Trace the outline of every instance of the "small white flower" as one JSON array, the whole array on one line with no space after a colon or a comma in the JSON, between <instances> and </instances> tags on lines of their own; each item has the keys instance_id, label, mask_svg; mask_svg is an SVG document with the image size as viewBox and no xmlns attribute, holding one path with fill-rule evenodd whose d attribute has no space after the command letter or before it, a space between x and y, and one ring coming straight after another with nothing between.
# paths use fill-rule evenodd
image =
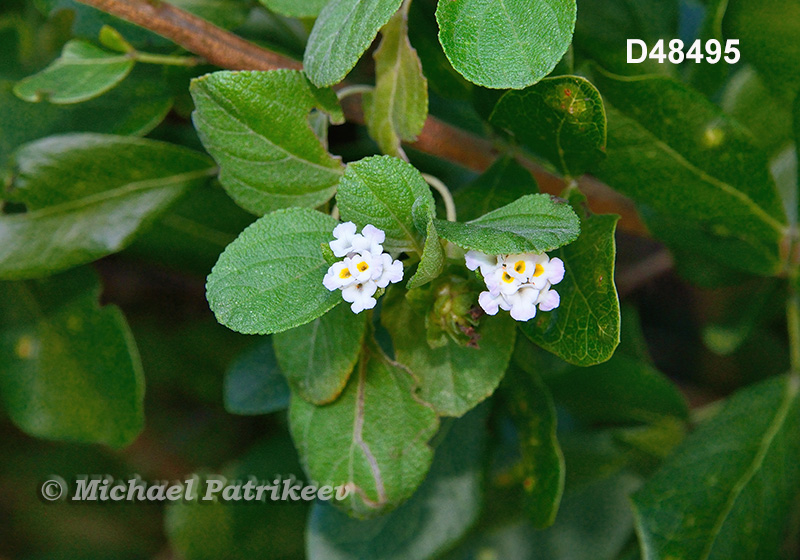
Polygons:
<instances>
[{"instance_id":1,"label":"small white flower","mask_svg":"<svg viewBox=\"0 0 800 560\"><path fill-rule=\"evenodd\" d=\"M369 224L358 234L354 223L346 222L336 226L333 232L335 239L329 243L334 255L345 259L331 265L323 279L323 284L330 292L341 288L343 299L351 304L351 310L355 313L374 308L378 300L373 297L379 288L385 288L391 283L401 282L403 275L403 265L401 261L392 259L391 255L383 251L382 243L385 239L385 232Z\"/></svg>"},{"instance_id":2,"label":"small white flower","mask_svg":"<svg viewBox=\"0 0 800 560\"><path fill-rule=\"evenodd\" d=\"M333 291L337 289L345 287L355 282L355 278L354 278L345 262L339 261L341 262L334 263L328 270L323 280L323 284L328 290Z\"/></svg>"},{"instance_id":3,"label":"small white flower","mask_svg":"<svg viewBox=\"0 0 800 560\"><path fill-rule=\"evenodd\" d=\"M364 310L374 308L377 302L373 296L376 292L378 288L375 282L371 281L361 283L354 283L346 287L342 291L342 295L343 299L351 304L351 310L357 314Z\"/></svg>"},{"instance_id":4,"label":"small white flower","mask_svg":"<svg viewBox=\"0 0 800 560\"><path fill-rule=\"evenodd\" d=\"M335 240L328 244L336 257L345 257L352 249L353 241L356 235L356 225L352 222L345 222L338 225L334 228L333 233Z\"/></svg>"},{"instance_id":5,"label":"small white flower","mask_svg":"<svg viewBox=\"0 0 800 560\"><path fill-rule=\"evenodd\" d=\"M535 267L537 263L537 259L540 255L529 253L509 255L503 259L505 270L513 277L518 279L522 282L527 282L535 272Z\"/></svg>"},{"instance_id":6,"label":"small white flower","mask_svg":"<svg viewBox=\"0 0 800 560\"><path fill-rule=\"evenodd\" d=\"M538 289L542 290L549 284L557 284L563 279L565 271L563 261L558 258L554 258L550 259L547 255L543 254L538 256L530 282Z\"/></svg>"},{"instance_id":7,"label":"small white flower","mask_svg":"<svg viewBox=\"0 0 800 560\"><path fill-rule=\"evenodd\" d=\"M401 261L392 259L391 255L387 253L383 253L379 256L381 257L382 272L379 278L375 280L378 287L381 288L386 288L391 283L397 283L401 281L403 277L403 266Z\"/></svg>"},{"instance_id":8,"label":"small white flower","mask_svg":"<svg viewBox=\"0 0 800 560\"><path fill-rule=\"evenodd\" d=\"M352 253L361 253L368 252L376 256L383 252L382 244L385 239L385 233L381 230L369 224L364 227L361 233L356 233L357 229L353 222L345 222L335 227L333 232L335 240L330 242L329 245L335 256L340 257L348 256Z\"/></svg>"},{"instance_id":9,"label":"small white flower","mask_svg":"<svg viewBox=\"0 0 800 560\"><path fill-rule=\"evenodd\" d=\"M558 307L560 303L560 297L558 293L549 286L539 292L537 303L541 311L550 311Z\"/></svg>"},{"instance_id":10,"label":"small white flower","mask_svg":"<svg viewBox=\"0 0 800 560\"><path fill-rule=\"evenodd\" d=\"M379 278L382 272L381 261L380 254L376 258L371 252L366 251L345 258L344 261L356 282L364 282Z\"/></svg>"},{"instance_id":11,"label":"small white flower","mask_svg":"<svg viewBox=\"0 0 800 560\"><path fill-rule=\"evenodd\" d=\"M565 271L563 261L558 258L549 258L547 254L526 253L492 256L476 251L468 251L465 256L466 267L472 270L480 269L488 291L481 292L477 302L487 314L494 315L501 309L508 311L516 321L527 321L536 316L537 311L551 311L560 305L560 295L550 287L563 279Z\"/></svg>"},{"instance_id":12,"label":"small white flower","mask_svg":"<svg viewBox=\"0 0 800 560\"><path fill-rule=\"evenodd\" d=\"M518 321L527 321L536 316L536 306L540 291L529 285L522 287L516 292L504 297L509 304L511 317Z\"/></svg>"},{"instance_id":13,"label":"small white flower","mask_svg":"<svg viewBox=\"0 0 800 560\"><path fill-rule=\"evenodd\" d=\"M496 315L499 309L499 305L503 299L500 294L492 295L489 291L484 291L479 295L478 302L482 309L489 315Z\"/></svg>"},{"instance_id":14,"label":"small white flower","mask_svg":"<svg viewBox=\"0 0 800 560\"><path fill-rule=\"evenodd\" d=\"M519 289L522 283L519 279L512 276L508 273L504 267L500 267L492 273L492 275L484 278L486 286L493 295L499 293L507 295L514 293Z\"/></svg>"},{"instance_id":15,"label":"small white flower","mask_svg":"<svg viewBox=\"0 0 800 560\"><path fill-rule=\"evenodd\" d=\"M481 274L486 278L492 275L501 265L498 261L498 257L489 255L476 251L471 250L466 253L465 257L467 269L475 271L473 270L480 268Z\"/></svg>"},{"instance_id":16,"label":"small white flower","mask_svg":"<svg viewBox=\"0 0 800 560\"><path fill-rule=\"evenodd\" d=\"M383 251L382 243L385 241L385 232L368 223L362 230L361 234L357 234L354 238L352 245L352 251L359 252L369 251L373 255L380 255Z\"/></svg>"}]
</instances>

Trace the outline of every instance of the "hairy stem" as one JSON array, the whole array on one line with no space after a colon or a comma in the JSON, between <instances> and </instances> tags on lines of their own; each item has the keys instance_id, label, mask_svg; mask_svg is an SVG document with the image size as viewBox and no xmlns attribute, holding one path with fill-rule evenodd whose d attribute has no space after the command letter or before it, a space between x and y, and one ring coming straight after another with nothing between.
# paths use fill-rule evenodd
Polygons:
<instances>
[{"instance_id":1,"label":"hairy stem","mask_svg":"<svg viewBox=\"0 0 800 560\"><path fill-rule=\"evenodd\" d=\"M446 217L448 221L455 222L457 217L455 204L451 193L447 186L440 180L436 177L425 173L421 173L426 182L440 194L445 205L446 213Z\"/></svg>"},{"instance_id":2,"label":"hairy stem","mask_svg":"<svg viewBox=\"0 0 800 560\"><path fill-rule=\"evenodd\" d=\"M374 86L362 84L358 84L356 85L350 85L343 87L337 91L337 96L340 101L352 95L354 95L372 92L374 90Z\"/></svg>"}]
</instances>

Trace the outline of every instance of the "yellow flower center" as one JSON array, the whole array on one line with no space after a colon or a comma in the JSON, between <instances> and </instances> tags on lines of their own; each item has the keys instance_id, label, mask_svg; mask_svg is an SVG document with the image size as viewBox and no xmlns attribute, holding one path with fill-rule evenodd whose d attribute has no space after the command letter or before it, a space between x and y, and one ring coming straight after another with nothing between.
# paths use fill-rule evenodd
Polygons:
<instances>
[{"instance_id":1,"label":"yellow flower center","mask_svg":"<svg viewBox=\"0 0 800 560\"><path fill-rule=\"evenodd\" d=\"M502 276L502 280L507 283L512 283L514 282L514 278L504 271Z\"/></svg>"},{"instance_id":2,"label":"yellow flower center","mask_svg":"<svg viewBox=\"0 0 800 560\"><path fill-rule=\"evenodd\" d=\"M542 265L537 263L535 266L535 270L533 274L534 277L538 277L544 273L544 269Z\"/></svg>"},{"instance_id":3,"label":"yellow flower center","mask_svg":"<svg viewBox=\"0 0 800 560\"><path fill-rule=\"evenodd\" d=\"M361 262L357 264L357 269L361 272L362 272L366 271L369 267L369 265L364 261Z\"/></svg>"},{"instance_id":4,"label":"yellow flower center","mask_svg":"<svg viewBox=\"0 0 800 560\"><path fill-rule=\"evenodd\" d=\"M521 274L525 272L526 268L526 265L524 261L520 260L521 261L517 261L514 265L514 269L517 273Z\"/></svg>"},{"instance_id":5,"label":"yellow flower center","mask_svg":"<svg viewBox=\"0 0 800 560\"><path fill-rule=\"evenodd\" d=\"M351 277L351 273L350 272L347 268L343 268L339 273L339 277L342 279L346 279Z\"/></svg>"}]
</instances>

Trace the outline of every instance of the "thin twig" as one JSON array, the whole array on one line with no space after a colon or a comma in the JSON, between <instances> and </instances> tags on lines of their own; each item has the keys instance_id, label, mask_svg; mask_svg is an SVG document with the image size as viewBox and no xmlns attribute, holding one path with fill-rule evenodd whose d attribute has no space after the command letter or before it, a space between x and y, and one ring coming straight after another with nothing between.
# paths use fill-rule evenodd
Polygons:
<instances>
[{"instance_id":1,"label":"thin twig","mask_svg":"<svg viewBox=\"0 0 800 560\"><path fill-rule=\"evenodd\" d=\"M440 194L444 203L446 211L446 217L448 221L455 222L457 218L456 207L451 193L447 186L442 181L436 177L425 173L421 173L426 182Z\"/></svg>"},{"instance_id":2,"label":"thin twig","mask_svg":"<svg viewBox=\"0 0 800 560\"><path fill-rule=\"evenodd\" d=\"M368 93L373 91L374 87L370 85L360 84L350 85L343 87L337 91L337 96L340 101L344 99L349 96L354 95Z\"/></svg>"}]
</instances>

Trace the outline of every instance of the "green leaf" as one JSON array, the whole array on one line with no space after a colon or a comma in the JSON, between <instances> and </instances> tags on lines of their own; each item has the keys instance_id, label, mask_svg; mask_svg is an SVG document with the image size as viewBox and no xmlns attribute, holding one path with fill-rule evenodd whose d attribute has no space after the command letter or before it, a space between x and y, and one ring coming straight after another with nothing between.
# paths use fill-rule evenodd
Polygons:
<instances>
[{"instance_id":1,"label":"green leaf","mask_svg":"<svg viewBox=\"0 0 800 560\"><path fill-rule=\"evenodd\" d=\"M48 439L107 444L117 448L132 442L143 427L144 379L135 343L122 313L114 306L99 307L100 286L96 275L87 267L42 280L0 283L0 363L4 364L0 378L0 397L11 420L21 429L32 436Z\"/></svg>"},{"instance_id":2,"label":"green leaf","mask_svg":"<svg viewBox=\"0 0 800 560\"><path fill-rule=\"evenodd\" d=\"M305 18L313 18L318 16L326 4L328 0L259 0L264 6L273 11L288 17Z\"/></svg>"},{"instance_id":3,"label":"green leaf","mask_svg":"<svg viewBox=\"0 0 800 560\"><path fill-rule=\"evenodd\" d=\"M371 224L385 232L386 236L384 247L389 252L413 251L422 254L424 249L422 237L415 224L434 215L434 202L430 189L420 173L411 165L399 159L388 156L373 156L349 164L341 180L336 197L342 220L355 222L359 228Z\"/></svg>"},{"instance_id":4,"label":"green leaf","mask_svg":"<svg viewBox=\"0 0 800 560\"><path fill-rule=\"evenodd\" d=\"M640 64L631 64L627 62L627 39L637 38L643 40L651 49L660 38L668 41L679 36L680 0L637 0L633 2L629 0L579 0L579 15L576 24L573 46L577 55L598 61L602 67L623 74L669 73L674 65L668 64L659 64L656 60L648 59Z\"/></svg>"},{"instance_id":5,"label":"green leaf","mask_svg":"<svg viewBox=\"0 0 800 560\"><path fill-rule=\"evenodd\" d=\"M789 103L800 87L800 43L796 40L800 33L800 4L795 0L764 0L757 5L745 0L730 0L723 24L723 33L727 39L740 39L739 49L743 60L752 64L766 80L770 88L780 93Z\"/></svg>"},{"instance_id":6,"label":"green leaf","mask_svg":"<svg viewBox=\"0 0 800 560\"><path fill-rule=\"evenodd\" d=\"M206 285L208 301L219 322L233 330L246 334L267 334L280 332L312 321L342 301L340 294L326 289L322 283L328 265L323 258L320 245L332 239L332 232L337 223L332 217L310 209L292 208L277 211L260 218L242 232L237 239L225 249L210 274Z\"/></svg>"},{"instance_id":7,"label":"green leaf","mask_svg":"<svg viewBox=\"0 0 800 560\"><path fill-rule=\"evenodd\" d=\"M507 396L509 408L519 431L519 435L525 509L530 520L534 526L541 529L554 524L564 488L565 467L564 460L556 435L556 409L549 392L539 376L519 370L516 366L512 366L509 376Z\"/></svg>"},{"instance_id":8,"label":"green leaf","mask_svg":"<svg viewBox=\"0 0 800 560\"><path fill-rule=\"evenodd\" d=\"M394 508L412 495L424 478L430 465L433 453L427 442L437 430L438 422L435 412L413 396L413 379L408 371L388 360L370 340L365 347L355 371L340 398L330 405L316 406L293 394L290 409L290 429L308 476L322 485L348 485L353 489L347 498L336 503L351 515L363 518L375 516Z\"/></svg>"},{"instance_id":9,"label":"green leaf","mask_svg":"<svg viewBox=\"0 0 800 560\"><path fill-rule=\"evenodd\" d=\"M605 477L595 483L565 494L555 525L545 530L536 530L530 523L517 521L512 524L504 524L499 527L494 523L461 546L452 554L445 556L445 560L485 560L489 558L523 560L592 560L616 558L633 536L633 526L628 494L639 485L638 479L626 473ZM573 468L567 456L567 469Z\"/></svg>"},{"instance_id":10,"label":"green leaf","mask_svg":"<svg viewBox=\"0 0 800 560\"><path fill-rule=\"evenodd\" d=\"M125 40L121 33L112 27L107 25L102 27L99 33L98 39L101 44L107 48L120 53L125 53L134 52L135 50L133 46Z\"/></svg>"},{"instance_id":11,"label":"green leaf","mask_svg":"<svg viewBox=\"0 0 800 560\"><path fill-rule=\"evenodd\" d=\"M711 64L706 56L702 61L692 63L689 72L689 82L697 89L710 96L716 93L726 80L730 72L730 65L726 63ZM698 38L703 46L710 40L715 40L724 46L726 41L722 31L722 23L730 0L712 0L706 6L705 18L702 24Z\"/></svg>"},{"instance_id":12,"label":"green leaf","mask_svg":"<svg viewBox=\"0 0 800 560\"><path fill-rule=\"evenodd\" d=\"M363 343L367 314L354 314L347 305L339 305L326 314L309 323L273 336L275 352L279 364L294 392L310 403L320 405L334 401L342 392L356 363Z\"/></svg>"},{"instance_id":13,"label":"green leaf","mask_svg":"<svg viewBox=\"0 0 800 560\"><path fill-rule=\"evenodd\" d=\"M747 66L735 74L728 82L722 94L721 107L729 115L747 127L752 134L753 140L768 154L772 155L791 142L792 135L791 124L791 109L774 90L768 87L761 76L752 67Z\"/></svg>"},{"instance_id":14,"label":"green leaf","mask_svg":"<svg viewBox=\"0 0 800 560\"><path fill-rule=\"evenodd\" d=\"M522 91L509 91L499 101L490 117L491 123L511 132L520 142L533 151L546 157L563 175L575 177L580 176L605 157L606 133L606 118L600 94L590 82L578 76L560 76L546 79Z\"/></svg>"},{"instance_id":15,"label":"green leaf","mask_svg":"<svg viewBox=\"0 0 800 560\"><path fill-rule=\"evenodd\" d=\"M490 255L531 252L540 253L553 250L573 241L578 237L580 230L579 219L567 203L545 194L534 194L524 196L507 205L492 211L474 220L465 223L436 220L436 226L440 236L465 249L477 250Z\"/></svg>"},{"instance_id":16,"label":"green leaf","mask_svg":"<svg viewBox=\"0 0 800 560\"><path fill-rule=\"evenodd\" d=\"M438 414L444 416L462 416L494 392L504 375L514 348L515 322L506 314L484 317L477 331L479 348L461 346L448 337L444 341L444 345L432 349L427 342L427 331L425 318L415 312L396 290L397 295L386 301L380 318L391 336L397 361L408 367L419 380L418 394L422 400L432 405Z\"/></svg>"},{"instance_id":17,"label":"green leaf","mask_svg":"<svg viewBox=\"0 0 800 560\"><path fill-rule=\"evenodd\" d=\"M435 8L428 3L410 2L409 17L413 24L409 28L409 39L416 50L422 65L423 73L427 80L429 89L447 99L469 99L473 85L462 77L451 65L444 52L438 39L438 26L435 16Z\"/></svg>"},{"instance_id":18,"label":"green leaf","mask_svg":"<svg viewBox=\"0 0 800 560\"><path fill-rule=\"evenodd\" d=\"M474 524L480 512L483 450L486 438L485 419L486 408L475 411L452 423L442 442L436 449L430 471L420 488L409 500L390 513L375 519L365 521L352 519L329 504L317 502L312 510L308 530L308 557L330 560L422 560L435 557L460 539L470 526Z\"/></svg>"},{"instance_id":19,"label":"green leaf","mask_svg":"<svg viewBox=\"0 0 800 560\"><path fill-rule=\"evenodd\" d=\"M671 237L683 242L688 250L694 241L699 245L696 251L731 267L762 275L774 275L781 267L779 245L787 230L785 213L775 185L769 173L765 156L753 143L749 134L700 94L669 78L657 77L625 78L598 73L596 81L606 99L614 108L607 107L609 119L607 158L599 167L597 175L613 188L647 206L675 224Z\"/></svg>"},{"instance_id":20,"label":"green leaf","mask_svg":"<svg viewBox=\"0 0 800 560\"><path fill-rule=\"evenodd\" d=\"M309 507L302 502L273 501L267 492L260 501L227 501L219 498L211 501L179 501L168 504L164 510L164 528L171 549L184 560L248 560L259 557L291 559L303 557L303 537ZM221 475L206 475L208 480L220 479L230 484L242 483L255 479L259 485L272 484L279 472L282 480L289 480L289 475L302 472L291 440L285 432L280 432L249 448L246 453L224 467Z\"/></svg>"},{"instance_id":21,"label":"green leaf","mask_svg":"<svg viewBox=\"0 0 800 560\"><path fill-rule=\"evenodd\" d=\"M290 391L277 362L273 348L273 340L269 337L238 357L225 374L224 387L224 407L229 413L243 415L254 415L267 414L287 409L289 405Z\"/></svg>"},{"instance_id":22,"label":"green leaf","mask_svg":"<svg viewBox=\"0 0 800 560\"><path fill-rule=\"evenodd\" d=\"M406 285L407 290L417 288L437 278L441 273L444 267L446 260L446 255L432 218L428 220L427 228L427 232L420 262L415 273Z\"/></svg>"},{"instance_id":23,"label":"green leaf","mask_svg":"<svg viewBox=\"0 0 800 560\"><path fill-rule=\"evenodd\" d=\"M780 376L740 391L730 398L719 412L700 426L667 460L661 469L632 498L645 560L667 559L676 557L739 560L755 558L778 558L784 534L784 525L800 486L800 406L800 384L796 376Z\"/></svg>"},{"instance_id":24,"label":"green leaf","mask_svg":"<svg viewBox=\"0 0 800 560\"><path fill-rule=\"evenodd\" d=\"M163 83L152 74L152 69L142 66L134 69L128 79L105 95L83 103L70 105L56 105L49 103L30 103L19 99L12 93L13 83L0 80L0 169L5 164L8 156L17 147L27 142L53 134L77 131L82 132L94 132L124 135L144 135L160 123L173 105L172 96Z\"/></svg>"},{"instance_id":25,"label":"green leaf","mask_svg":"<svg viewBox=\"0 0 800 560\"><path fill-rule=\"evenodd\" d=\"M620 340L620 316L619 303L614 280L614 272L616 248L614 236L618 215L592 215L585 206L585 198L575 191L569 200L581 216L581 233L577 241L559 250L555 255L564 260L565 272L564 280L555 287L561 298L560 306L549 313L541 313L533 320L520 324L523 333L537 344L572 364L586 366L604 362L611 357Z\"/></svg>"},{"instance_id":26,"label":"green leaf","mask_svg":"<svg viewBox=\"0 0 800 560\"><path fill-rule=\"evenodd\" d=\"M335 94L330 90L321 90L313 87L299 71L278 70L266 72L217 72L192 80L191 91L196 107L192 118L204 145L220 166L220 181L234 200L245 209L259 215L281 208L295 206L317 207L332 197L342 172L340 159L329 154L309 124L309 112L315 108L328 113L337 123L343 119Z\"/></svg>"},{"instance_id":27,"label":"green leaf","mask_svg":"<svg viewBox=\"0 0 800 560\"><path fill-rule=\"evenodd\" d=\"M474 181L463 188L455 191L454 198L460 218L467 221L472 220L500 207L511 203L522 196L539 192L538 185L532 174L518 163L512 156L508 155L498 159L481 175Z\"/></svg>"},{"instance_id":28,"label":"green leaf","mask_svg":"<svg viewBox=\"0 0 800 560\"><path fill-rule=\"evenodd\" d=\"M546 382L555 399L579 419L588 423L658 423L670 418L687 419L688 409L685 399L674 383L654 367L647 354L637 315L630 310L623 315L621 337L622 341L615 353L607 362L590 367L571 367L556 375L547 376Z\"/></svg>"},{"instance_id":29,"label":"green leaf","mask_svg":"<svg viewBox=\"0 0 800 560\"><path fill-rule=\"evenodd\" d=\"M211 162L205 157L188 149L152 140L89 134L76 134L50 137L24 146L15 154L15 173L9 197L26 205L29 211L25 213L0 215L0 236L7 241L0 246L0 278L11 279L37 277L89 262L123 249L144 228L181 196L190 187L206 180L212 171Z\"/></svg>"},{"instance_id":30,"label":"green leaf","mask_svg":"<svg viewBox=\"0 0 800 560\"><path fill-rule=\"evenodd\" d=\"M376 84L374 91L363 97L364 105L364 114L370 136L375 140L383 153L399 157L401 156L400 140L414 141L422 129L427 117L428 109L427 81L423 75L421 63L408 38L407 12L400 9L381 30L382 39L380 46L373 56L375 60Z\"/></svg>"},{"instance_id":31,"label":"green leaf","mask_svg":"<svg viewBox=\"0 0 800 560\"><path fill-rule=\"evenodd\" d=\"M60 57L44 70L19 82L14 89L15 94L26 101L35 102L45 100L57 104L66 104L82 102L101 95L121 82L128 75L135 65L134 59L127 54L111 53L83 40L72 40L65 45Z\"/></svg>"},{"instance_id":32,"label":"green leaf","mask_svg":"<svg viewBox=\"0 0 800 560\"><path fill-rule=\"evenodd\" d=\"M401 5L402 0L341 0L334 2L328 2L319 14L309 37L303 61L304 70L311 82L320 87L332 85L341 81L354 66L375 38L378 32L389 20Z\"/></svg>"},{"instance_id":33,"label":"green leaf","mask_svg":"<svg viewBox=\"0 0 800 560\"><path fill-rule=\"evenodd\" d=\"M567 50L571 42L576 20L576 1L569 0L439 0L436 14L440 29L439 38L446 54L455 69L470 81L484 87L502 89L508 88L519 89L534 84L550 73Z\"/></svg>"}]
</instances>

